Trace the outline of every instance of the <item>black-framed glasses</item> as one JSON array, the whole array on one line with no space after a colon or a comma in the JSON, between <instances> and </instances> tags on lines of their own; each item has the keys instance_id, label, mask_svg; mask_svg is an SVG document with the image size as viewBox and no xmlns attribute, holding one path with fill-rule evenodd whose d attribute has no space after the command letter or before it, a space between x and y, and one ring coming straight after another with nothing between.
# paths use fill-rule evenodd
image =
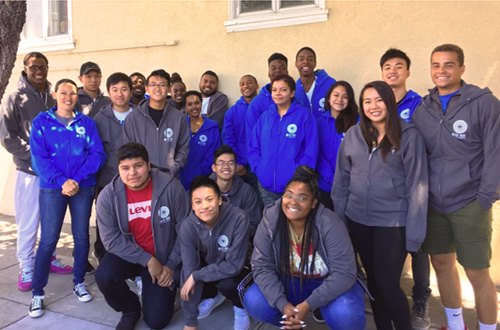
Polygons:
<instances>
[{"instance_id":1,"label":"black-framed glasses","mask_svg":"<svg viewBox=\"0 0 500 330\"><path fill-rule=\"evenodd\" d=\"M44 72L48 70L49 67L47 65L39 66L34 65L32 66L26 66L30 71L30 72L34 73L38 71L39 70Z\"/></svg>"}]
</instances>

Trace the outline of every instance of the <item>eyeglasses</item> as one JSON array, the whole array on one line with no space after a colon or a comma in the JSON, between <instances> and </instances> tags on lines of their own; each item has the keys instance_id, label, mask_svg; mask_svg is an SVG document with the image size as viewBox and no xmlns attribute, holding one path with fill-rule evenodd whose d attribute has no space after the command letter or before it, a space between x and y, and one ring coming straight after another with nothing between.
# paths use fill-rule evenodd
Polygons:
<instances>
[{"instance_id":1,"label":"eyeglasses","mask_svg":"<svg viewBox=\"0 0 500 330\"><path fill-rule=\"evenodd\" d=\"M230 161L226 162L222 161L219 161L216 163L215 164L221 167L225 167L223 166L227 165L231 167L235 165L235 161Z\"/></svg>"},{"instance_id":2,"label":"eyeglasses","mask_svg":"<svg viewBox=\"0 0 500 330\"><path fill-rule=\"evenodd\" d=\"M281 197L284 199L286 199L290 201L294 199L298 203L307 203L308 201L309 200L305 197L298 196L294 196L290 194L285 194Z\"/></svg>"},{"instance_id":3,"label":"eyeglasses","mask_svg":"<svg viewBox=\"0 0 500 330\"><path fill-rule=\"evenodd\" d=\"M157 87L162 88L160 89L165 89L169 86L166 84L162 83L158 84L154 83L152 83L148 85L149 88L154 89Z\"/></svg>"},{"instance_id":4,"label":"eyeglasses","mask_svg":"<svg viewBox=\"0 0 500 330\"><path fill-rule=\"evenodd\" d=\"M38 71L39 70L44 72L48 70L49 67L47 65L39 66L34 65L32 66L26 66L30 71L30 72L34 73Z\"/></svg>"}]
</instances>

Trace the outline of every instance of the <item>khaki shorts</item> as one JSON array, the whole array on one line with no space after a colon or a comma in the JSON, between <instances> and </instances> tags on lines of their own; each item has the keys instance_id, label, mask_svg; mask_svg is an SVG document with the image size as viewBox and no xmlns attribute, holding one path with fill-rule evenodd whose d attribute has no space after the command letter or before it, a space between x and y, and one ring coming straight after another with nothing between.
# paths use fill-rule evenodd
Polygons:
<instances>
[{"instance_id":1,"label":"khaki shorts","mask_svg":"<svg viewBox=\"0 0 500 330\"><path fill-rule=\"evenodd\" d=\"M491 244L492 234L492 209L484 210L476 199L457 211L447 214L442 213L429 206L426 238L423 247L424 252L432 255L453 253L456 252L458 261L463 267L471 269L482 269L489 268L492 254Z\"/></svg>"}]
</instances>

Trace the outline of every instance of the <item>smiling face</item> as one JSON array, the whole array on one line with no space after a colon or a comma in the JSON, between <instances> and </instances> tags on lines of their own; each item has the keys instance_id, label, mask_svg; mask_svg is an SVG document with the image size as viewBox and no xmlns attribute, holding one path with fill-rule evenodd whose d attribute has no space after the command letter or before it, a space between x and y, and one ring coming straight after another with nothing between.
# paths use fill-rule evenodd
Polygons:
<instances>
[{"instance_id":1,"label":"smiling face","mask_svg":"<svg viewBox=\"0 0 500 330\"><path fill-rule=\"evenodd\" d=\"M113 109L120 112L123 110L127 111L129 108L129 103L131 96L131 91L129 86L127 82L123 81L119 81L117 84L111 85L108 91L109 96L113 105Z\"/></svg>"},{"instance_id":2,"label":"smiling face","mask_svg":"<svg viewBox=\"0 0 500 330\"><path fill-rule=\"evenodd\" d=\"M292 91L288 84L285 81L281 80L276 80L278 81L274 81L271 88L272 96L273 101L277 104L278 107L282 107L286 108L290 106L292 97L294 96L295 92L296 91Z\"/></svg>"},{"instance_id":3,"label":"smiling face","mask_svg":"<svg viewBox=\"0 0 500 330\"><path fill-rule=\"evenodd\" d=\"M140 98L144 97L144 96L146 92L146 81L140 76L133 76L131 77L132 85L132 94L136 97L140 97Z\"/></svg>"},{"instance_id":4,"label":"smiling face","mask_svg":"<svg viewBox=\"0 0 500 330\"><path fill-rule=\"evenodd\" d=\"M217 92L218 88L218 83L217 78L211 75L206 74L201 77L201 78L199 86L200 90L201 94L202 92L203 97L209 97Z\"/></svg>"},{"instance_id":5,"label":"smiling face","mask_svg":"<svg viewBox=\"0 0 500 330\"><path fill-rule=\"evenodd\" d=\"M435 52L431 58L431 77L433 82L437 87L440 95L446 95L461 89L461 77L465 70L465 65L459 66L458 54L454 52L447 52Z\"/></svg>"},{"instance_id":6,"label":"smiling face","mask_svg":"<svg viewBox=\"0 0 500 330\"><path fill-rule=\"evenodd\" d=\"M242 95L245 99L251 99L257 95L257 92L258 86L256 82L253 78L248 76L244 76L239 80L240 91Z\"/></svg>"},{"instance_id":7,"label":"smiling face","mask_svg":"<svg viewBox=\"0 0 500 330\"><path fill-rule=\"evenodd\" d=\"M314 55L310 50L304 49L297 56L295 64L300 76L303 77L314 75L314 71L316 66L316 61Z\"/></svg>"},{"instance_id":8,"label":"smiling face","mask_svg":"<svg viewBox=\"0 0 500 330\"><path fill-rule=\"evenodd\" d=\"M284 74L288 76L287 64L285 61L277 59L270 62L268 68L268 76L271 81L277 77Z\"/></svg>"},{"instance_id":9,"label":"smiling face","mask_svg":"<svg viewBox=\"0 0 500 330\"><path fill-rule=\"evenodd\" d=\"M180 104L182 104L185 100L186 88L183 83L179 82L175 82L171 87L171 95L175 103Z\"/></svg>"},{"instance_id":10,"label":"smiling face","mask_svg":"<svg viewBox=\"0 0 500 330\"><path fill-rule=\"evenodd\" d=\"M144 189L148 185L149 180L150 163L145 161L140 157L128 159L121 160L118 165L118 169L119 175L124 184L130 189L135 191Z\"/></svg>"},{"instance_id":11,"label":"smiling face","mask_svg":"<svg viewBox=\"0 0 500 330\"><path fill-rule=\"evenodd\" d=\"M195 95L189 95L186 99L186 106L185 104L186 111L191 118L197 118L201 115L202 101Z\"/></svg>"},{"instance_id":12,"label":"smiling face","mask_svg":"<svg viewBox=\"0 0 500 330\"><path fill-rule=\"evenodd\" d=\"M150 99L156 102L161 103L166 102L166 98L168 94L169 90L169 82L164 78L160 76L150 76L149 79L148 86L145 88L150 96Z\"/></svg>"},{"instance_id":13,"label":"smiling face","mask_svg":"<svg viewBox=\"0 0 500 330\"><path fill-rule=\"evenodd\" d=\"M26 73L28 82L37 89L42 90L46 87L48 70L48 66L43 58L32 57L28 59L27 64L24 68L24 72ZM36 69L33 73L33 69Z\"/></svg>"},{"instance_id":14,"label":"smiling face","mask_svg":"<svg viewBox=\"0 0 500 330\"><path fill-rule=\"evenodd\" d=\"M378 93L375 88L367 88L363 94L362 100L363 104L362 105L364 113L369 120L375 125L377 124L381 124L385 123L387 116L388 111L385 103Z\"/></svg>"},{"instance_id":15,"label":"smiling face","mask_svg":"<svg viewBox=\"0 0 500 330\"><path fill-rule=\"evenodd\" d=\"M216 173L217 179L230 180L234 177L236 168L236 160L233 154L223 154L218 157L217 158L212 166L212 170Z\"/></svg>"},{"instance_id":16,"label":"smiling face","mask_svg":"<svg viewBox=\"0 0 500 330\"><path fill-rule=\"evenodd\" d=\"M406 61L404 59L395 57L397 58L392 58L388 60L383 64L382 69L382 80L389 84L393 88L402 87L400 86L405 86L406 80L410 75L410 71L408 70Z\"/></svg>"},{"instance_id":17,"label":"smiling face","mask_svg":"<svg viewBox=\"0 0 500 330\"><path fill-rule=\"evenodd\" d=\"M78 99L77 87L70 83L61 83L58 87L57 91L55 92L55 96L57 104L57 111L61 116L64 113L72 113Z\"/></svg>"},{"instance_id":18,"label":"smiling face","mask_svg":"<svg viewBox=\"0 0 500 330\"><path fill-rule=\"evenodd\" d=\"M216 193L213 189L209 187L202 186L192 191L192 207L197 217L206 224L209 228L213 228L217 221L219 217L220 211L220 207L222 204L222 198L216 194Z\"/></svg>"},{"instance_id":19,"label":"smiling face","mask_svg":"<svg viewBox=\"0 0 500 330\"><path fill-rule=\"evenodd\" d=\"M85 91L88 92L94 93L98 92L101 82L102 78L102 74L96 70L92 70L81 76L79 76L79 79L82 84Z\"/></svg>"},{"instance_id":20,"label":"smiling face","mask_svg":"<svg viewBox=\"0 0 500 330\"><path fill-rule=\"evenodd\" d=\"M286 188L284 193L282 197L282 209L285 215L288 220L294 222L294 221L301 222L305 221L310 212L317 204L317 200L313 196L311 192L306 184L302 182L291 182Z\"/></svg>"},{"instance_id":21,"label":"smiling face","mask_svg":"<svg viewBox=\"0 0 500 330\"><path fill-rule=\"evenodd\" d=\"M346 109L349 103L348 99L348 94L344 86L338 85L340 86L335 87L330 96L329 102L331 110L332 117L337 118L337 117L342 111Z\"/></svg>"}]
</instances>

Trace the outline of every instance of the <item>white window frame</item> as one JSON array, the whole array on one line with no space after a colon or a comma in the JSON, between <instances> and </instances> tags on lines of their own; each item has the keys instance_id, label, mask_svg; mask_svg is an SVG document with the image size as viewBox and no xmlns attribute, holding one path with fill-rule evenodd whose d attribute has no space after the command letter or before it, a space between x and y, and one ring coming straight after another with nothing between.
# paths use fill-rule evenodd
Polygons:
<instances>
[{"instance_id":1,"label":"white window frame","mask_svg":"<svg viewBox=\"0 0 500 330\"><path fill-rule=\"evenodd\" d=\"M25 54L34 51L39 51L41 52L52 51L74 49L75 45L72 35L72 18L71 0L67 0L68 16L68 21L67 34L54 36L48 36L49 16L49 0L38 0L42 2L42 22L43 38L35 38L21 39L18 49L18 54Z\"/></svg>"},{"instance_id":2,"label":"white window frame","mask_svg":"<svg viewBox=\"0 0 500 330\"><path fill-rule=\"evenodd\" d=\"M279 9L281 0L272 0L272 9L252 12L248 13L241 13L241 0L229 0L229 21L225 22L226 32L237 32L262 29L311 23L324 22L328 21L328 9L325 8L325 0L315 0L314 4L305 5Z\"/></svg>"}]
</instances>

